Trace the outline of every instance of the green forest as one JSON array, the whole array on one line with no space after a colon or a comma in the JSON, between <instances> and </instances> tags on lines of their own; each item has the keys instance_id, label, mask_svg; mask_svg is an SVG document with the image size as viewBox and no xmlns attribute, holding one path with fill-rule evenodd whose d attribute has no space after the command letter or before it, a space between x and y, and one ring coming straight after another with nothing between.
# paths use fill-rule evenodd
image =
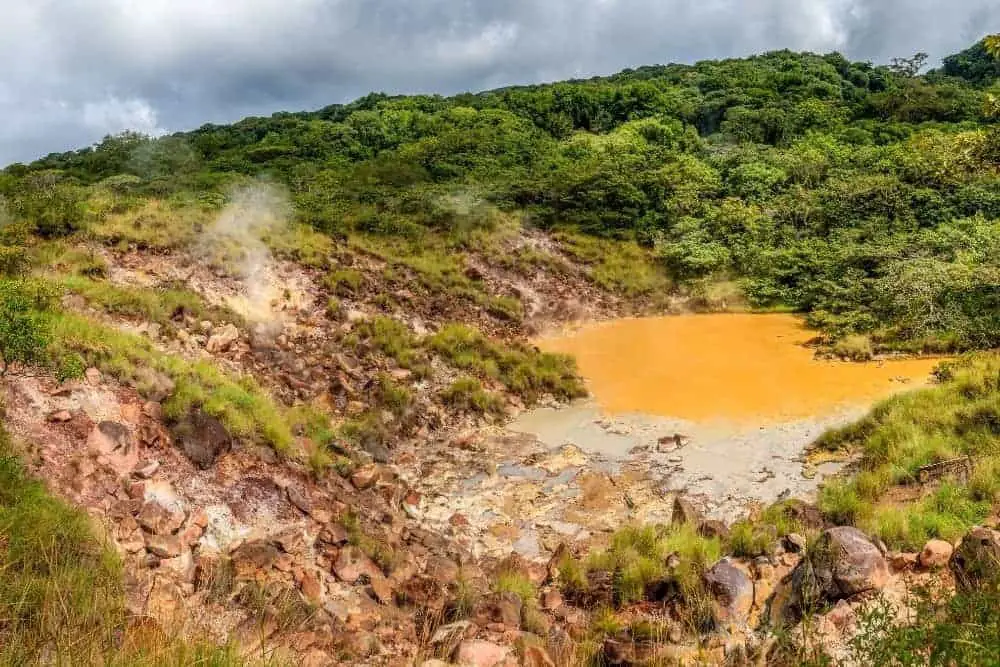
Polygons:
<instances>
[{"instance_id":1,"label":"green forest","mask_svg":"<svg viewBox=\"0 0 1000 667\"><path fill-rule=\"evenodd\" d=\"M28 222L45 238L72 233L92 214L94 189L114 193L100 205L124 211L154 197L177 206L220 207L231 184L251 177L284 184L292 196L295 218L337 238L357 233L417 241L430 235L460 235L490 223L489 209L513 212L535 227L638 242L650 250L674 286L734 283L753 307L808 312L811 323L835 337L868 336L878 349L951 352L1000 344L1000 127L997 123L1000 65L985 40L922 75L924 53L883 66L849 61L842 56L778 51L748 58L629 69L612 76L443 97L369 95L354 102L301 113L284 113L152 139L131 133L108 137L95 146L7 167L0 175L0 191L10 219ZM16 265L18 225L6 231L5 265Z\"/></svg>"}]
</instances>

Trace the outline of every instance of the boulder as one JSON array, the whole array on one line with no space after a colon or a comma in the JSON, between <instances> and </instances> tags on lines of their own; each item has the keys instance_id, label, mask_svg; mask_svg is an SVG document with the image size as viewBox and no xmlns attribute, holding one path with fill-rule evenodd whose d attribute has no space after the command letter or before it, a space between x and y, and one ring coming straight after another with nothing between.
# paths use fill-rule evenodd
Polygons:
<instances>
[{"instance_id":1,"label":"boulder","mask_svg":"<svg viewBox=\"0 0 1000 667\"><path fill-rule=\"evenodd\" d=\"M340 580L353 585L363 576L367 576L369 580L383 576L381 571L378 567L360 548L353 546L347 546L340 550L338 557L333 566L333 571Z\"/></svg>"},{"instance_id":2,"label":"boulder","mask_svg":"<svg viewBox=\"0 0 1000 667\"><path fill-rule=\"evenodd\" d=\"M171 535L144 535L146 548L149 552L161 558L167 559L178 557L182 552L182 544L179 537Z\"/></svg>"},{"instance_id":3,"label":"boulder","mask_svg":"<svg viewBox=\"0 0 1000 667\"><path fill-rule=\"evenodd\" d=\"M718 604L717 615L720 621L744 622L748 619L754 600L754 586L752 581L742 569L738 567L730 558L723 558L704 573L704 579L707 589L713 596Z\"/></svg>"},{"instance_id":4,"label":"boulder","mask_svg":"<svg viewBox=\"0 0 1000 667\"><path fill-rule=\"evenodd\" d=\"M117 422L103 421L95 426L88 437L87 445L89 450L96 455L107 455L123 447L128 447L131 441L128 428Z\"/></svg>"},{"instance_id":5,"label":"boulder","mask_svg":"<svg viewBox=\"0 0 1000 667\"><path fill-rule=\"evenodd\" d=\"M515 629L520 627L522 601L515 593L498 593L487 596L478 603L472 615L474 622L482 628L495 623L502 624L508 628Z\"/></svg>"},{"instance_id":6,"label":"boulder","mask_svg":"<svg viewBox=\"0 0 1000 667\"><path fill-rule=\"evenodd\" d=\"M698 525L702 519L702 513L694 505L691 501L679 495L674 497L672 516L672 524L683 524L688 523Z\"/></svg>"},{"instance_id":7,"label":"boulder","mask_svg":"<svg viewBox=\"0 0 1000 667\"><path fill-rule=\"evenodd\" d=\"M234 565L239 573L248 574L256 570L268 569L278 558L280 553L276 546L266 540L252 540L243 544L233 551L231 555Z\"/></svg>"},{"instance_id":8,"label":"boulder","mask_svg":"<svg viewBox=\"0 0 1000 667\"><path fill-rule=\"evenodd\" d=\"M72 418L72 414L67 410L59 410L50 413L47 417L47 421L55 423L61 423L70 421Z\"/></svg>"},{"instance_id":9,"label":"boulder","mask_svg":"<svg viewBox=\"0 0 1000 667\"><path fill-rule=\"evenodd\" d=\"M702 520L698 527L698 531L701 536L711 539L712 538L726 539L730 533L728 527L723 521L715 520Z\"/></svg>"},{"instance_id":10,"label":"boulder","mask_svg":"<svg viewBox=\"0 0 1000 667\"><path fill-rule=\"evenodd\" d=\"M995 583L1000 577L1000 532L984 527L975 527L965 535L951 557L949 566L955 577L956 586L964 590L973 590L985 584Z\"/></svg>"},{"instance_id":11,"label":"boulder","mask_svg":"<svg viewBox=\"0 0 1000 667\"><path fill-rule=\"evenodd\" d=\"M821 534L813 560L813 569L819 585L831 601L852 596L865 591L880 589L887 583L889 576L889 568L881 550L862 532L852 527L842 526L826 530Z\"/></svg>"},{"instance_id":12,"label":"boulder","mask_svg":"<svg viewBox=\"0 0 1000 667\"><path fill-rule=\"evenodd\" d=\"M805 537L798 533L788 533L782 540L782 545L785 550L790 553L800 553L804 552L807 546L807 542Z\"/></svg>"},{"instance_id":13,"label":"boulder","mask_svg":"<svg viewBox=\"0 0 1000 667\"><path fill-rule=\"evenodd\" d=\"M949 562L954 550L951 544L942 540L929 540L919 554L918 559L920 566L925 569L937 569L945 567Z\"/></svg>"},{"instance_id":14,"label":"boulder","mask_svg":"<svg viewBox=\"0 0 1000 667\"><path fill-rule=\"evenodd\" d=\"M307 491L301 489L294 485L289 485L286 490L287 496L291 504L306 514L310 514L312 510L312 503Z\"/></svg>"},{"instance_id":15,"label":"boulder","mask_svg":"<svg viewBox=\"0 0 1000 667\"><path fill-rule=\"evenodd\" d=\"M358 490L364 490L374 486L379 479L381 474L381 468L376 464L368 464L357 469L351 476L351 482Z\"/></svg>"},{"instance_id":16,"label":"boulder","mask_svg":"<svg viewBox=\"0 0 1000 667\"><path fill-rule=\"evenodd\" d=\"M454 658L455 663L463 667L495 667L506 662L511 655L511 648L480 640L465 640L459 645Z\"/></svg>"},{"instance_id":17,"label":"boulder","mask_svg":"<svg viewBox=\"0 0 1000 667\"><path fill-rule=\"evenodd\" d=\"M524 654L522 664L526 667L555 667L555 663L547 652L542 646L534 645L529 645L524 650Z\"/></svg>"},{"instance_id":18,"label":"boulder","mask_svg":"<svg viewBox=\"0 0 1000 667\"><path fill-rule=\"evenodd\" d=\"M459 645L470 631L473 625L470 621L458 621L452 623L440 626L435 631L430 641L431 645L435 650L436 654L450 657L455 653Z\"/></svg>"},{"instance_id":19,"label":"boulder","mask_svg":"<svg viewBox=\"0 0 1000 667\"><path fill-rule=\"evenodd\" d=\"M175 431L182 450L189 459L202 469L208 469L214 464L218 457L229 451L232 446L232 439L225 427L220 420L195 409L184 421L177 425Z\"/></svg>"},{"instance_id":20,"label":"boulder","mask_svg":"<svg viewBox=\"0 0 1000 667\"><path fill-rule=\"evenodd\" d=\"M168 509L156 502L147 502L142 507L137 517L138 523L147 531L155 535L170 535L176 532L182 526L185 519L184 512L176 509L172 510Z\"/></svg>"},{"instance_id":21,"label":"boulder","mask_svg":"<svg viewBox=\"0 0 1000 667\"><path fill-rule=\"evenodd\" d=\"M215 331L208 340L206 347L207 351L214 354L224 352L230 349L233 343L239 340L240 334L239 330L232 324L228 324L223 327Z\"/></svg>"}]
</instances>

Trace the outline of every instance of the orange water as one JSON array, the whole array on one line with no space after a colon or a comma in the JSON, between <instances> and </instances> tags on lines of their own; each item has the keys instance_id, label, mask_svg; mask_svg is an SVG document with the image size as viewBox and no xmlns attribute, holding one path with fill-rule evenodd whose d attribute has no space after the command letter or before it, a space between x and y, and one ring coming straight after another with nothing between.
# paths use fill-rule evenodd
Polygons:
<instances>
[{"instance_id":1,"label":"orange water","mask_svg":"<svg viewBox=\"0 0 1000 667\"><path fill-rule=\"evenodd\" d=\"M939 360L919 359L858 363L814 359L814 352L801 344L814 336L795 316L784 314L727 314L719 315L694 315L620 320L590 325L569 334L536 341L541 349L574 355L596 401L609 414L636 412L700 421L714 420L769 423L829 414L845 408L866 406L888 395L925 384Z\"/></svg>"}]
</instances>

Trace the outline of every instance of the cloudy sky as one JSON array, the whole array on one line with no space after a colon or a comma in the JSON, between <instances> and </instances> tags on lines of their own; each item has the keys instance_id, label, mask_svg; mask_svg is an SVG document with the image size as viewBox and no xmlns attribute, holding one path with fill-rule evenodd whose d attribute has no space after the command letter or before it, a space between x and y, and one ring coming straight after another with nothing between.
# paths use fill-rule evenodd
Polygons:
<instances>
[{"instance_id":1,"label":"cloudy sky","mask_svg":"<svg viewBox=\"0 0 1000 667\"><path fill-rule=\"evenodd\" d=\"M987 32L1000 32L1000 1L979 0L0 0L0 165L85 145L127 128L156 134L284 110L303 110L349 100L371 91L448 93L611 72L630 66L742 55L778 48L825 52L838 49L854 59L882 61L924 50L935 60L967 46Z\"/></svg>"}]
</instances>

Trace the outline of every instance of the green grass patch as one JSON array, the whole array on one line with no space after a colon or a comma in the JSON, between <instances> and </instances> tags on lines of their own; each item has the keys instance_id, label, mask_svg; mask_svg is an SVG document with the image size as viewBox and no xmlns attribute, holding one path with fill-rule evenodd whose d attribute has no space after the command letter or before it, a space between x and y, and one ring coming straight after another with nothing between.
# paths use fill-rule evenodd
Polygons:
<instances>
[{"instance_id":1,"label":"green grass patch","mask_svg":"<svg viewBox=\"0 0 1000 667\"><path fill-rule=\"evenodd\" d=\"M561 399L570 399L586 395L582 382L577 374L574 360L570 356L541 352L518 342L505 346L488 339L481 332L461 324L452 324L444 327L428 341L430 348L456 367L473 373L479 376L499 381L511 391L523 397L529 402L534 402L547 393Z\"/></svg>"},{"instance_id":2,"label":"green grass patch","mask_svg":"<svg viewBox=\"0 0 1000 667\"><path fill-rule=\"evenodd\" d=\"M174 386L163 406L168 418L181 419L197 407L219 419L233 436L270 446L280 453L289 454L293 449L294 439L282 409L248 376L233 378L208 360L189 361L159 352L144 338L107 327L81 316L69 313L49 313L53 335L52 357L62 360L69 355L79 355L88 363L147 394L157 387L162 387L164 377Z\"/></svg>"},{"instance_id":3,"label":"green grass patch","mask_svg":"<svg viewBox=\"0 0 1000 667\"><path fill-rule=\"evenodd\" d=\"M815 443L819 448L859 453L860 457L854 477L830 481L820 490L818 505L826 516L833 523L856 525L883 538L891 547L918 548L929 538L953 539L968 527L984 519L1000 488L1000 357L982 353L945 363L939 370L940 385L899 395L876 406L870 414L855 424L825 434ZM918 475L922 467L967 456L972 458L974 471L967 481L964 474L935 481L927 488ZM931 490L912 503L882 503L888 492L899 485Z\"/></svg>"},{"instance_id":4,"label":"green grass patch","mask_svg":"<svg viewBox=\"0 0 1000 667\"><path fill-rule=\"evenodd\" d=\"M501 414L504 408L503 399L496 394L485 390L478 379L470 377L462 377L455 381L441 392L441 396L445 403L461 411L471 411L483 414Z\"/></svg>"}]
</instances>

